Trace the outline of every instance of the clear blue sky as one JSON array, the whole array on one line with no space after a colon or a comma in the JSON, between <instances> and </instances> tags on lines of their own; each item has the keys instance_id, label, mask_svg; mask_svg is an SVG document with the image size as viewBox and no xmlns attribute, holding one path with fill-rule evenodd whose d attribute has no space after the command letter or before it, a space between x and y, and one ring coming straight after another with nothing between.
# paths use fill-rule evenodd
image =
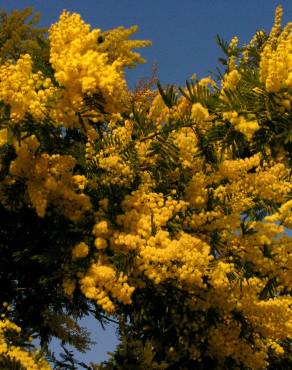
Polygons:
<instances>
[{"instance_id":1,"label":"clear blue sky","mask_svg":"<svg viewBox=\"0 0 292 370\"><path fill-rule=\"evenodd\" d=\"M73 0L0 0L0 8L10 11L15 8L20 9L30 6L42 13L41 25L48 27L51 23L56 22L63 9L80 13L85 21L95 27L104 30L122 25L127 27L136 24L140 27L136 38L152 40L153 45L147 49L142 50L142 55L147 59L148 63L127 74L129 85L133 86L138 79L151 74L151 65L156 62L158 66L158 77L162 83L173 83L181 85L195 72L200 77L208 76L208 71L215 71L219 54L219 50L215 42L216 33L228 41L235 35L239 37L240 44L248 42L257 29L263 29L269 31L272 25L275 6L282 4L284 11L284 23L292 20L292 0L275 1L271 0L137 0L85 0L81 1ZM113 349L117 342L114 333L114 328L109 326L106 333L102 332L96 323L87 318L86 324L95 334L92 338L97 341L97 346L86 357L82 356L82 360L99 361L105 358L106 351Z\"/></svg>"}]
</instances>

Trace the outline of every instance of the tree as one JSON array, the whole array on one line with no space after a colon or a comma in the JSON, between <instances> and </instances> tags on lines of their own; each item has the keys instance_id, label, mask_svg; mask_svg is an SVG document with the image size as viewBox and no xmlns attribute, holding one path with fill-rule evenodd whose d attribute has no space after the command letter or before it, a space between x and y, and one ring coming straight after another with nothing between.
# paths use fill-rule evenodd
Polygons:
<instances>
[{"instance_id":1,"label":"tree","mask_svg":"<svg viewBox=\"0 0 292 370\"><path fill-rule=\"evenodd\" d=\"M1 130L0 135L0 232L2 301L12 309L4 313L0 352L3 362L30 368L25 361L27 355L37 368L45 368L43 359L30 350L27 340L29 335L39 337L45 355L49 356L47 345L52 335L83 350L90 344L87 333L75 323L77 319L91 312L100 322L112 315L118 320L121 342L110 361L99 365L81 365L90 369L267 369L291 368L291 239L284 228L291 228L291 67L291 23L281 29L282 8L276 10L275 23L269 35L259 30L248 45L239 48L237 37L228 44L218 37L218 41L226 56L221 62L225 68L217 78L191 79L184 88L157 85L157 89L146 88L134 93L128 90L123 69L144 61L133 48L148 46L150 42L128 39L137 30L120 28L104 32L90 29L77 14L63 12L58 22L50 27L48 40L39 43L38 56L19 46L11 59L9 52L0 67ZM63 360L51 359L59 369L75 369L77 365L73 355L65 349ZM8 340L11 331L17 334L12 336L16 350Z\"/></svg>"}]
</instances>

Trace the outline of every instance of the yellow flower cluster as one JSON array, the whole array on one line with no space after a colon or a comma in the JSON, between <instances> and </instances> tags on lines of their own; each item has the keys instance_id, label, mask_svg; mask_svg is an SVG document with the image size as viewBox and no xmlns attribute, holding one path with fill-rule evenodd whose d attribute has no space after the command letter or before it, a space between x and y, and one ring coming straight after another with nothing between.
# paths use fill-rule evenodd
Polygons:
<instances>
[{"instance_id":1,"label":"yellow flower cluster","mask_svg":"<svg viewBox=\"0 0 292 370\"><path fill-rule=\"evenodd\" d=\"M88 142L80 141L80 152L85 151L85 163L79 162L71 155L43 152L36 136L21 131L19 141L12 139L16 156L10 163L8 176L1 183L0 203L9 208L5 191L21 180L25 185L24 203L35 209L38 217L45 217L49 205L73 222L79 221L90 211L89 230L84 226L84 234L70 249L71 254L63 278L63 290L69 299L81 292L88 300L94 300L106 313L113 314L118 304L130 304L134 290L148 284L163 292L165 282L189 296L181 310L193 311L195 316L214 309L220 317L220 322L206 328L200 338L208 344L208 354L219 361L219 367L224 368L226 358L232 358L239 368L265 369L268 365L268 351L280 356L285 351L280 342L292 334L291 298L286 294L292 283L292 242L284 227L292 228L292 209L290 171L281 154L274 159L251 150L253 155L237 158L231 145L228 149L218 142L211 146L219 162L209 163L200 153L202 146L198 132L205 134L214 125L230 124L247 137L249 146L260 127L255 112L237 111L228 99L228 91L240 88L245 76L233 55L229 60L217 107L189 99L187 88L170 109L158 93L146 89L137 101L131 101L146 126L139 131L136 114L127 111L130 100L122 68L143 61L133 48L145 46L148 42L127 40L137 28L121 28L103 33L99 30L91 30L78 15L63 12L58 23L50 28L50 57L58 87L40 73L33 73L31 57L24 55L15 63L8 62L0 66L0 99L10 106L12 122L20 122L27 112L40 121L47 113L66 128L77 128ZM274 27L262 51L260 66L260 78L267 91L274 93L286 112L291 109L291 92L283 91L292 87L292 52L291 23L280 32L281 11L278 10ZM29 368L39 368L34 356L8 344L4 335L6 330L19 331L18 327L6 320L0 322L0 356L10 356ZM162 131L178 149L179 160L160 176L161 156L152 150ZM84 99L96 95L103 97L105 113L97 108L86 110ZM194 95L207 87L214 91L214 81L207 77L192 85ZM201 353L196 338L193 342L184 344L195 360L199 360ZM262 220L257 209L258 204L278 207ZM0 147L7 143L9 128L1 128L0 133ZM271 281L275 281L275 295L262 297ZM136 149L137 157L128 159L124 150L126 146ZM119 185L128 194L118 201L112 199L121 194L114 194ZM174 323L178 329L188 331L188 320ZM237 51L238 38L232 38L228 51ZM246 48L247 54L242 56L248 61L248 52L255 42L255 37ZM121 268L119 261L128 259L127 266ZM249 215L253 213L260 217L253 222ZM242 316L242 321L235 319L235 312ZM248 329L249 341L242 332ZM199 320L192 325L203 324ZM176 352L173 346L168 352Z\"/></svg>"},{"instance_id":2,"label":"yellow flower cluster","mask_svg":"<svg viewBox=\"0 0 292 370\"><path fill-rule=\"evenodd\" d=\"M225 357L231 356L238 364L242 363L251 368L256 369L265 369L268 364L268 353L269 349L273 350L276 355L283 354L283 349L277 342L291 334L291 299L287 297L281 297L265 300L259 300L258 295L264 286L263 281L257 278L252 278L245 280L238 281L234 280L230 281L227 274L235 271L232 264L219 262L214 270L209 276L213 289L208 292L205 296L206 302L197 301L196 305L196 309L206 309L215 308L222 310L224 314L224 318L223 323L217 323L216 327L210 329L208 334L209 354L221 360L221 366L223 366ZM242 324L234 319L232 312L241 312L246 321L253 326L252 339L254 344L252 347L242 334Z\"/></svg>"},{"instance_id":3,"label":"yellow flower cluster","mask_svg":"<svg viewBox=\"0 0 292 370\"><path fill-rule=\"evenodd\" d=\"M40 357L37 353L29 352L21 347L12 345L11 342L6 336L9 332L13 332L18 334L21 332L21 328L14 323L9 320L5 318L0 321L0 357L11 360L16 361L21 366L25 369L30 370L50 370L51 368L46 360Z\"/></svg>"},{"instance_id":4,"label":"yellow flower cluster","mask_svg":"<svg viewBox=\"0 0 292 370\"><path fill-rule=\"evenodd\" d=\"M204 286L203 277L206 273L208 265L212 258L210 254L210 247L199 239L186 233L181 233L176 239L172 239L167 231L160 230L153 236L148 239L146 246L141 248L140 257L142 259L137 261L138 267L140 271L156 284L159 284L168 279L177 279L177 285L188 286L190 290L195 290L196 288Z\"/></svg>"},{"instance_id":5,"label":"yellow flower cluster","mask_svg":"<svg viewBox=\"0 0 292 370\"><path fill-rule=\"evenodd\" d=\"M178 148L179 149L180 161L183 167L187 168L191 168L193 167L194 159L194 155L196 154L197 150L197 138L194 132L191 128L182 128L173 133L172 136L174 139L174 143Z\"/></svg>"},{"instance_id":6,"label":"yellow flower cluster","mask_svg":"<svg viewBox=\"0 0 292 370\"><path fill-rule=\"evenodd\" d=\"M80 280L80 289L87 298L95 300L106 312L113 313L115 309L115 306L110 296L115 299L124 304L128 304L131 303L131 296L135 288L128 285L127 278L122 272L118 274L114 267L110 264L100 260L92 263L88 270Z\"/></svg>"},{"instance_id":7,"label":"yellow flower cluster","mask_svg":"<svg viewBox=\"0 0 292 370\"><path fill-rule=\"evenodd\" d=\"M87 244L83 242L81 242L74 247L72 251L72 258L75 259L83 258L87 256L89 252L89 248Z\"/></svg>"},{"instance_id":8,"label":"yellow flower cluster","mask_svg":"<svg viewBox=\"0 0 292 370\"><path fill-rule=\"evenodd\" d=\"M261 168L261 157L257 154L252 157L244 160L224 160L216 171L209 178L205 172L198 172L191 181L187 188L186 199L192 203L192 195L196 200L196 193L204 190L208 184L212 196L224 203L230 213L228 214L219 206L209 211L204 210L204 204L193 204L201 210L194 214L184 225L196 230L198 234L206 236L212 231L220 232L222 242L220 254L231 253L240 256L240 260L254 265L262 276L276 277L282 287L289 287L291 283L291 271L289 267L291 263L291 242L289 237L283 234L283 227L273 223L278 221L283 222L284 217L280 217L281 209L275 215L266 217L266 222L248 223L248 228L254 231L245 235L240 234L241 213L253 207L255 199L259 198L269 200L284 202L285 196L291 192L291 184L288 178L288 171L282 163L264 163ZM216 295L208 296L207 301L215 303L219 298L218 307L222 307L228 301L224 293L233 285L226 276L230 273L237 274L233 269L231 263L220 263L208 273L209 281L217 291ZM244 301L239 290L234 299L238 301L241 309L251 304ZM283 211L289 214L291 207L291 202L287 202L287 205L283 204ZM264 255L263 251L268 248L274 259ZM276 327L276 320L274 320L274 331L279 339L279 331ZM290 299L285 303L279 303L286 310ZM254 304L258 301L258 297L254 297ZM203 184L199 185L200 179L204 179ZM227 304L234 308L234 302ZM264 313L267 308L260 307ZM255 306L255 310L260 310L259 306ZM193 191L191 185L194 181ZM247 297L251 297L249 291Z\"/></svg>"},{"instance_id":9,"label":"yellow flower cluster","mask_svg":"<svg viewBox=\"0 0 292 370\"><path fill-rule=\"evenodd\" d=\"M165 229L166 223L189 204L169 198L165 199L162 195L150 191L149 187L144 185L124 199L123 206L124 213L116 218L122 231L109 230L108 224L102 221L97 228L96 235L107 234L108 247L119 253L136 252L135 270L130 275L138 286L143 286L138 280L146 277L156 284L161 284L167 280L190 292L201 292L205 300L193 301L189 304L197 310L207 310L212 308L224 311L226 322L207 333L211 354L222 360L222 365L226 356L231 356L238 364L242 363L256 369L263 369L267 366L268 352L271 348L277 354L283 353L283 348L278 343L291 329L291 299L286 296L282 298L276 297L267 301L258 300L259 295L266 283L258 278L244 281L232 262L215 261L211 256L209 244L200 237L181 232L173 236ZM192 203L192 197L196 198L196 193L205 190L208 184L213 186L214 196L219 197L224 187L226 207L230 206L231 214L227 216L220 207L212 211L204 211L204 202L196 204L197 208L203 209L200 214L201 224L193 227L198 235L206 237L212 231L220 231L226 247L219 253L233 252L243 261L254 264L263 276L276 277L282 286L289 287L291 282L290 276L291 271L287 270L287 257L290 261L291 242L288 237L282 237L283 228L273 223L250 223L249 227L254 229L254 233L239 235L241 218L240 212L251 207L253 197L263 197L263 199L284 199L284 195L291 191L291 186L287 178L287 169L280 163L261 163L261 155L257 154L244 160L225 160L215 173L208 175L199 166L186 191L186 200ZM239 310L252 325L255 331L253 338L255 345L251 347L247 340L241 337L241 326L233 317L234 310ZM280 255L274 261L262 255L265 244L269 246L274 254ZM203 277L208 278L209 288L203 283ZM206 200L207 195L204 191L203 196Z\"/></svg>"},{"instance_id":10,"label":"yellow flower cluster","mask_svg":"<svg viewBox=\"0 0 292 370\"><path fill-rule=\"evenodd\" d=\"M288 89L292 87L292 22L288 23L281 33L280 32L282 12L282 7L277 7L276 14L275 24L272 30L269 38L261 54L260 69L260 75L261 81L265 84L267 91L276 93L284 89ZM290 103L288 109L291 107L291 95L288 100Z\"/></svg>"},{"instance_id":11,"label":"yellow flower cluster","mask_svg":"<svg viewBox=\"0 0 292 370\"><path fill-rule=\"evenodd\" d=\"M251 263L255 266L257 266L257 271L261 273L262 276L268 276L271 278L276 278L278 282L282 286L288 287L291 283L291 269L289 264L291 260L290 252L291 250L291 242L287 236L283 234L284 229L283 226L268 222L251 222L246 225L253 232L246 235L233 235L229 245L230 251L239 256L241 260L248 264ZM263 253L264 250L269 251L269 253ZM274 255L275 257L271 259L270 255Z\"/></svg>"},{"instance_id":12,"label":"yellow flower cluster","mask_svg":"<svg viewBox=\"0 0 292 370\"><path fill-rule=\"evenodd\" d=\"M237 130L245 134L248 139L251 140L254 134L260 127L257 120L256 119L251 117L248 119L245 118L244 115L240 115L236 112L235 111L231 112L224 112L223 114L223 118L233 124Z\"/></svg>"},{"instance_id":13,"label":"yellow flower cluster","mask_svg":"<svg viewBox=\"0 0 292 370\"><path fill-rule=\"evenodd\" d=\"M147 118L156 124L158 132L161 128L161 124L167 122L169 119L182 120L185 118L189 118L191 110L191 105L187 99L183 96L180 97L175 105L171 108L167 107L160 94L156 94L156 95L151 103L149 111Z\"/></svg>"},{"instance_id":14,"label":"yellow flower cluster","mask_svg":"<svg viewBox=\"0 0 292 370\"><path fill-rule=\"evenodd\" d=\"M245 183L248 185L249 189L253 190L255 196L259 196L263 199L267 199L276 202L284 202L285 197L291 192L292 185L289 179L289 171L284 163L272 163L269 167L265 168L258 169L258 175L249 176L250 178L249 183Z\"/></svg>"},{"instance_id":15,"label":"yellow flower cluster","mask_svg":"<svg viewBox=\"0 0 292 370\"><path fill-rule=\"evenodd\" d=\"M219 170L219 174L224 178L228 178L231 182L240 180L243 176L244 175L253 168L258 167L260 164L260 160L261 158L259 153L258 153L253 156L248 158L242 159L233 160L227 159L223 161L220 165Z\"/></svg>"},{"instance_id":16,"label":"yellow flower cluster","mask_svg":"<svg viewBox=\"0 0 292 370\"><path fill-rule=\"evenodd\" d=\"M259 340L254 340L254 345L253 347L245 340L241 338L241 325L237 322L232 321L230 322L226 322L218 325L213 330L212 328L208 342L210 346L209 351L209 355L218 359L219 359L221 367L223 367L225 358L230 356L238 363L244 363L248 367L255 370L265 370L268 364L267 359L267 354L264 347Z\"/></svg>"},{"instance_id":17,"label":"yellow flower cluster","mask_svg":"<svg viewBox=\"0 0 292 370\"><path fill-rule=\"evenodd\" d=\"M58 121L69 127L78 125L78 121L75 113L80 111L83 104L83 100L84 96L96 93L101 94L105 102L105 107L106 111L111 112L121 111L123 108L122 103L127 89L122 70L123 63L118 60L109 63L108 57L107 53L98 51L97 46L97 39L101 35L101 31L97 29L90 31L90 26L85 23L77 13L70 14L64 10L57 24L52 25L49 31L50 47L50 60L55 71L55 77L59 84L63 87L62 94L55 116Z\"/></svg>"},{"instance_id":18,"label":"yellow flower cluster","mask_svg":"<svg viewBox=\"0 0 292 370\"><path fill-rule=\"evenodd\" d=\"M108 221L104 220L97 220L97 222L94 226L92 232L95 238L94 245L100 253L97 253L92 261L88 270L84 273L80 273L79 280L80 288L82 292L87 298L95 300L97 304L101 306L107 313L113 313L115 309L114 299L124 304L128 304L131 303L131 296L134 290L127 282L127 277L122 272L118 273L115 267L109 262L108 262L106 257L102 255L102 250L107 247L107 240L111 233ZM73 258L78 258L85 257L88 253L88 247L83 241L74 247L72 254ZM75 282L67 278L63 283L64 290L68 296L72 296L75 289ZM101 205L105 203L102 201Z\"/></svg>"},{"instance_id":19,"label":"yellow flower cluster","mask_svg":"<svg viewBox=\"0 0 292 370\"><path fill-rule=\"evenodd\" d=\"M99 170L103 170L99 180L101 184L106 185L110 184L129 185L133 178L133 171L128 161L124 159L120 153L122 146L125 145L131 141L132 125L131 121L126 120L124 126L117 126L115 117L114 116L110 122L110 126L113 132L109 135L104 135L104 140L115 141L111 137L117 138L118 144L113 144L97 151L94 148L94 140L89 140L86 144L86 161Z\"/></svg>"},{"instance_id":20,"label":"yellow flower cluster","mask_svg":"<svg viewBox=\"0 0 292 370\"><path fill-rule=\"evenodd\" d=\"M211 118L207 109L208 108L203 107L200 103L196 103L192 105L191 110L191 118L197 127L198 126L200 129L201 133L205 134L207 130L210 126L210 123L207 121L210 121Z\"/></svg>"},{"instance_id":21,"label":"yellow flower cluster","mask_svg":"<svg viewBox=\"0 0 292 370\"><path fill-rule=\"evenodd\" d=\"M236 68L229 73L225 74L223 79L222 81L222 85L223 89L234 89L237 85L240 79L240 74Z\"/></svg>"},{"instance_id":22,"label":"yellow flower cluster","mask_svg":"<svg viewBox=\"0 0 292 370\"><path fill-rule=\"evenodd\" d=\"M209 116L208 110L205 108L199 103L196 103L192 105L191 112L191 116L193 120L197 123L207 120Z\"/></svg>"},{"instance_id":23,"label":"yellow flower cluster","mask_svg":"<svg viewBox=\"0 0 292 370\"><path fill-rule=\"evenodd\" d=\"M230 72L236 69L236 61L235 56L230 56L228 62L228 68L229 72ZM235 38L234 36L229 44L228 48L229 52L234 50L237 47L238 43L238 39L235 35Z\"/></svg>"},{"instance_id":24,"label":"yellow flower cluster","mask_svg":"<svg viewBox=\"0 0 292 370\"><path fill-rule=\"evenodd\" d=\"M235 90L241 78L240 72L235 67L234 62L231 60L230 64L234 65L234 69L229 70L231 71L226 72L222 79L221 84L222 88L220 94L220 98L224 103L228 103L229 101L228 94L228 90L233 91L231 90Z\"/></svg>"},{"instance_id":25,"label":"yellow flower cluster","mask_svg":"<svg viewBox=\"0 0 292 370\"><path fill-rule=\"evenodd\" d=\"M95 241L94 244L97 249L103 249L107 247L107 242L106 238L110 235L110 231L108 223L106 220L102 220L102 221L97 222L94 226L92 233L95 237Z\"/></svg>"},{"instance_id":26,"label":"yellow flower cluster","mask_svg":"<svg viewBox=\"0 0 292 370\"><path fill-rule=\"evenodd\" d=\"M281 26L283 13L283 9L282 6L277 6L275 10L275 12L274 23L270 33L268 41L270 43L274 43L274 45L277 41L277 39L281 32Z\"/></svg>"},{"instance_id":27,"label":"yellow flower cluster","mask_svg":"<svg viewBox=\"0 0 292 370\"><path fill-rule=\"evenodd\" d=\"M95 156L95 161L97 168L103 169L105 171L105 175L101 179L101 183L105 184L109 183L114 184L126 185L130 183L133 177L132 168L123 160L121 156L115 148L106 148L108 149L101 150Z\"/></svg>"},{"instance_id":28,"label":"yellow flower cluster","mask_svg":"<svg viewBox=\"0 0 292 370\"><path fill-rule=\"evenodd\" d=\"M208 76L203 78L198 81L198 85L201 86L207 87L209 86L214 87L216 86L216 82L212 79L210 78L212 77Z\"/></svg>"},{"instance_id":29,"label":"yellow flower cluster","mask_svg":"<svg viewBox=\"0 0 292 370\"><path fill-rule=\"evenodd\" d=\"M283 203L276 213L270 216L266 216L265 219L268 222L279 222L286 227L290 229L292 228L292 201L291 199L284 203Z\"/></svg>"},{"instance_id":30,"label":"yellow flower cluster","mask_svg":"<svg viewBox=\"0 0 292 370\"><path fill-rule=\"evenodd\" d=\"M125 143L125 144L130 142L133 129L133 122L132 122L129 120L125 120L125 122L123 126L115 127L112 131L112 135L118 137L121 142Z\"/></svg>"},{"instance_id":31,"label":"yellow flower cluster","mask_svg":"<svg viewBox=\"0 0 292 370\"><path fill-rule=\"evenodd\" d=\"M20 146L16 149L17 157L10 165L10 175L13 181L20 178L25 179L27 187L27 193L31 203L40 217L44 217L47 206L50 202L59 209L60 212L73 221L78 221L86 211L92 207L89 198L83 193L77 194L74 190L74 179L71 174L76 162L74 158L70 156L62 156L58 154L49 156L46 152L39 155L35 153L40 144L34 135L22 140Z\"/></svg>"},{"instance_id":32,"label":"yellow flower cluster","mask_svg":"<svg viewBox=\"0 0 292 370\"><path fill-rule=\"evenodd\" d=\"M181 200L174 200L170 195L166 199L162 193L157 193L149 191L147 186L142 185L137 191L132 192L132 194L125 197L124 201L122 203L122 207L126 214L118 216L117 221L120 224L125 225L127 230L130 230L144 237L150 237L152 234L152 227L160 228L164 227L172 216L178 212L186 210L187 206L187 203Z\"/></svg>"},{"instance_id":33,"label":"yellow flower cluster","mask_svg":"<svg viewBox=\"0 0 292 370\"><path fill-rule=\"evenodd\" d=\"M198 172L197 174L193 176L191 180L187 185L185 195L185 199L194 207L199 208L203 208L205 205L207 201L208 197L208 191L206 187L206 184L207 186L209 180L202 172Z\"/></svg>"},{"instance_id":34,"label":"yellow flower cluster","mask_svg":"<svg viewBox=\"0 0 292 370\"><path fill-rule=\"evenodd\" d=\"M241 160L226 160L222 162L217 173L214 177L214 180L221 181L224 179L229 179L230 183L225 185L219 185L214 192L219 199L223 200L227 200L227 198L232 199L233 209L244 210L243 203L239 204L236 202L236 198L240 199L253 198L259 198L276 202L283 202L285 197L291 190L291 184L288 179L288 171L284 164L280 163L271 163L265 167L260 167L260 156L257 154L252 157ZM250 171L254 168L255 172Z\"/></svg>"},{"instance_id":35,"label":"yellow flower cluster","mask_svg":"<svg viewBox=\"0 0 292 370\"><path fill-rule=\"evenodd\" d=\"M168 221L179 212L186 210L187 203L183 201L176 201L169 196L166 200L163 195L148 191L143 187L126 197L123 203L125 214L118 216L117 221L125 231L112 233L110 240L110 247L117 252L137 251L137 267L141 274L147 277L157 284L169 279L177 279L183 285L189 285L193 287L203 285L202 278L207 265L211 259L209 246L200 239L185 233L180 233L174 238L164 229Z\"/></svg>"},{"instance_id":36,"label":"yellow flower cluster","mask_svg":"<svg viewBox=\"0 0 292 370\"><path fill-rule=\"evenodd\" d=\"M87 178L83 175L74 175L73 178L73 180L77 186L80 191L83 191L84 190L86 186L88 181L87 182Z\"/></svg>"},{"instance_id":37,"label":"yellow flower cluster","mask_svg":"<svg viewBox=\"0 0 292 370\"><path fill-rule=\"evenodd\" d=\"M0 99L10 106L10 116L12 122L17 123L24 118L25 114L30 113L36 119L43 119L48 109L48 103L54 96L57 90L53 86L50 78L45 78L41 72L33 73L32 70L32 61L30 55L26 54L20 57L15 64L11 60L0 66Z\"/></svg>"},{"instance_id":38,"label":"yellow flower cluster","mask_svg":"<svg viewBox=\"0 0 292 370\"><path fill-rule=\"evenodd\" d=\"M157 123L157 127L158 126L163 122L164 122L168 119L169 115L169 109L165 104L160 94L157 94L154 98L150 107L149 113L148 114L148 118L153 121Z\"/></svg>"}]
</instances>

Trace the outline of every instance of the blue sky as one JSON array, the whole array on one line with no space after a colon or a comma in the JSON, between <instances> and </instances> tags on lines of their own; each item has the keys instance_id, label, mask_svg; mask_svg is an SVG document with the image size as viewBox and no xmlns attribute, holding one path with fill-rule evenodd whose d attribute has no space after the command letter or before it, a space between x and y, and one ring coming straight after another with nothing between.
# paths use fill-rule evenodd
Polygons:
<instances>
[{"instance_id":1,"label":"blue sky","mask_svg":"<svg viewBox=\"0 0 292 370\"><path fill-rule=\"evenodd\" d=\"M140 27L136 37L140 39L150 39L153 43L152 47L142 50L142 55L147 59L148 63L126 74L129 85L133 86L139 78L150 75L153 62L158 64L158 78L163 83L172 83L180 85L184 85L186 79L195 73L200 77L207 76L209 71L215 71L220 53L219 49L215 42L216 33L228 41L235 35L239 37L240 44L248 42L257 29L263 29L268 32L272 26L275 6L282 4L284 11L284 23L292 20L292 0L275 1L271 0L143 0L136 1L124 0L15 0L0 0L0 8L10 11L14 9L22 9L28 6L32 6L42 14L41 25L47 27L52 23L57 21L62 9L80 13L83 19L93 27L105 30L122 25L126 27L136 24ZM85 324L94 333L93 338L97 343L93 350L85 356L79 357L84 361L102 361L106 356L106 352L113 350L117 343L114 326L109 325L106 332L102 331L99 325L90 319L86 319Z\"/></svg>"}]
</instances>

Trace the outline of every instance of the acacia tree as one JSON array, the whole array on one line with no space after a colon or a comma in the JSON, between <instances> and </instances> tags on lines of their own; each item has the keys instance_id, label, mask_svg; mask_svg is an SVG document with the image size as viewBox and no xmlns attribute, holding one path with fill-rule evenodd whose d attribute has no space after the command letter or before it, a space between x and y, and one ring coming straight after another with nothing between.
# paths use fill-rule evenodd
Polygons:
<instances>
[{"instance_id":1,"label":"acacia tree","mask_svg":"<svg viewBox=\"0 0 292 370\"><path fill-rule=\"evenodd\" d=\"M290 174L291 154L292 24L281 27L282 8L277 8L274 26L269 35L259 30L247 46L239 47L237 37L228 44L217 38L227 58L221 60L225 69L218 78L191 79L183 88L158 85L158 89L145 88L135 92L128 91L123 70L144 61L134 48L147 46L150 42L128 39L137 30L120 28L103 32L84 23L79 15L63 12L58 22L50 27L48 40L38 40L38 57L25 48L16 57L3 59L0 68L1 129L0 134L0 233L1 263L0 276L4 316L0 329L0 353L4 368L11 366L46 369L49 365L29 347L28 336L40 337L45 356L49 356L47 345L51 337L55 336L81 350L89 345L88 333L78 327L75 320L91 312L101 322L111 315L118 321L121 342L111 360L101 365L82 366L92 369L258 369L291 367L291 239L285 229L291 227L291 188ZM75 369L77 364L67 351L62 361L51 358L58 369Z\"/></svg>"}]
</instances>

